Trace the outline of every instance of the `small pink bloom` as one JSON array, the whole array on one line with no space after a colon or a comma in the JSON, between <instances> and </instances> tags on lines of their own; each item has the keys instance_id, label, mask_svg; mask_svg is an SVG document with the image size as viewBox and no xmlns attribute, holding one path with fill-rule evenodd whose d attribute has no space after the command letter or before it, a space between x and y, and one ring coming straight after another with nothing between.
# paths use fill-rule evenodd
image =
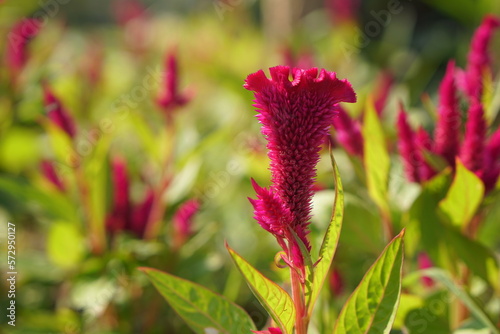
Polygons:
<instances>
[{"instance_id":1,"label":"small pink bloom","mask_svg":"<svg viewBox=\"0 0 500 334\"><path fill-rule=\"evenodd\" d=\"M282 334L282 333L281 329L277 328L271 328L271 327L267 329L269 330L258 331L254 331L252 330L253 333L258 334Z\"/></svg>"},{"instance_id":2,"label":"small pink bloom","mask_svg":"<svg viewBox=\"0 0 500 334\"><path fill-rule=\"evenodd\" d=\"M423 182L420 171L421 171L421 167L424 162L424 160L418 145L416 135L408 123L405 111L401 106L397 121L398 139L398 146L401 157L402 158L405 172L409 181L414 182Z\"/></svg>"},{"instance_id":3,"label":"small pink bloom","mask_svg":"<svg viewBox=\"0 0 500 334\"><path fill-rule=\"evenodd\" d=\"M43 85L44 93L44 101L47 114L48 118L68 135L69 137L74 138L76 135L76 126L72 117L62 105L59 99L54 95L46 83Z\"/></svg>"},{"instance_id":4,"label":"small pink bloom","mask_svg":"<svg viewBox=\"0 0 500 334\"><path fill-rule=\"evenodd\" d=\"M488 192L493 190L499 178L500 174L500 129L497 129L491 136L488 141L485 147L484 156L483 168L479 175L483 181L485 185L485 190Z\"/></svg>"},{"instance_id":5,"label":"small pink bloom","mask_svg":"<svg viewBox=\"0 0 500 334\"><path fill-rule=\"evenodd\" d=\"M42 160L40 164L40 166L42 173L48 181L49 181L58 188L61 192L65 192L65 187L62 181L56 171L52 162L47 160Z\"/></svg>"},{"instance_id":6,"label":"small pink bloom","mask_svg":"<svg viewBox=\"0 0 500 334\"><path fill-rule=\"evenodd\" d=\"M375 99L374 105L378 115L382 115L388 97L394 80L392 75L387 71L383 71L377 80L377 86L376 91L374 95Z\"/></svg>"},{"instance_id":7,"label":"small pink bloom","mask_svg":"<svg viewBox=\"0 0 500 334\"><path fill-rule=\"evenodd\" d=\"M137 0L118 0L120 1L114 0L112 4L113 13L117 21L120 25L124 26L131 21L136 19L140 19L146 16L146 10L144 7L142 2Z\"/></svg>"},{"instance_id":8,"label":"small pink bloom","mask_svg":"<svg viewBox=\"0 0 500 334\"><path fill-rule=\"evenodd\" d=\"M184 106L190 99L186 95L179 93L179 83L178 72L177 57L174 51L171 51L167 56L165 60L165 80L164 85L161 89L160 95L157 100L158 105L165 111L169 113L180 107Z\"/></svg>"},{"instance_id":9,"label":"small pink bloom","mask_svg":"<svg viewBox=\"0 0 500 334\"><path fill-rule=\"evenodd\" d=\"M267 230L274 234L279 239L285 235L290 248L287 254L289 258L295 257L298 245L290 234L290 228L310 250L310 244L306 237L310 218L314 181L316 174L315 166L319 160L321 146L328 134L339 102L356 102L356 96L350 84L345 80L338 80L334 72L321 71L318 77L318 70L314 68L308 70L294 69L284 66L270 68L271 79L268 79L262 70L248 76L243 87L254 92L257 117L262 125L261 131L268 142L267 146L272 178L272 184L269 191L254 184L258 199L252 201L255 211L256 220Z\"/></svg>"},{"instance_id":10,"label":"small pink bloom","mask_svg":"<svg viewBox=\"0 0 500 334\"><path fill-rule=\"evenodd\" d=\"M349 154L362 157L363 155L363 136L361 132L361 127L360 123L356 120L351 118L347 112L343 108L339 106L337 116L333 120L333 125L335 129L335 138L345 149Z\"/></svg>"},{"instance_id":11,"label":"small pink bloom","mask_svg":"<svg viewBox=\"0 0 500 334\"><path fill-rule=\"evenodd\" d=\"M354 22L357 20L358 12L360 5L360 0L325 0L325 6L329 13L332 19L335 24L349 22Z\"/></svg>"},{"instance_id":12,"label":"small pink bloom","mask_svg":"<svg viewBox=\"0 0 500 334\"><path fill-rule=\"evenodd\" d=\"M197 199L192 199L185 202L180 206L176 212L173 217L173 224L177 235L181 236L184 239L190 236L193 232L192 228L193 220L194 215L197 213L200 206L200 204Z\"/></svg>"},{"instance_id":13,"label":"small pink bloom","mask_svg":"<svg viewBox=\"0 0 500 334\"><path fill-rule=\"evenodd\" d=\"M468 96L473 99L481 99L483 92L483 77L484 73L491 72L491 58L488 52L488 47L494 31L496 29L500 26L500 20L496 17L492 15L486 15L479 27L475 32L472 40L469 53L467 59L467 66L465 72L465 76L463 79L463 83L465 86L465 90Z\"/></svg>"},{"instance_id":14,"label":"small pink bloom","mask_svg":"<svg viewBox=\"0 0 500 334\"><path fill-rule=\"evenodd\" d=\"M150 188L146 193L143 200L139 203L134 206L132 210L132 216L129 221L131 225L126 228L134 234L139 238L143 238L147 225L148 219L152 208L154 197L154 193Z\"/></svg>"},{"instance_id":15,"label":"small pink bloom","mask_svg":"<svg viewBox=\"0 0 500 334\"><path fill-rule=\"evenodd\" d=\"M15 72L19 72L25 65L28 59L28 45L31 39L33 39L39 32L41 28L41 24L38 20L32 19L23 19L15 24L7 36L6 61L6 65Z\"/></svg>"},{"instance_id":16,"label":"small pink bloom","mask_svg":"<svg viewBox=\"0 0 500 334\"><path fill-rule=\"evenodd\" d=\"M486 134L486 130L487 126L482 105L479 101L475 100L468 110L468 118L466 124L465 135L463 143L461 148L460 157L465 167L472 171L477 173L483 166L483 161L484 145Z\"/></svg>"},{"instance_id":17,"label":"small pink bloom","mask_svg":"<svg viewBox=\"0 0 500 334\"><path fill-rule=\"evenodd\" d=\"M426 253L419 253L417 261L418 261L418 265L420 270L428 269L433 267L433 263L429 257ZM434 286L434 282L430 277L426 276L422 276L421 280L424 285L425 286L429 288Z\"/></svg>"},{"instance_id":18,"label":"small pink bloom","mask_svg":"<svg viewBox=\"0 0 500 334\"><path fill-rule=\"evenodd\" d=\"M455 158L459 151L460 116L454 75L455 71L455 65L454 61L450 61L448 64L446 73L439 88L439 92L438 119L435 131L435 141L434 152L444 157L450 166L455 166Z\"/></svg>"},{"instance_id":19,"label":"small pink bloom","mask_svg":"<svg viewBox=\"0 0 500 334\"><path fill-rule=\"evenodd\" d=\"M344 281L339 270L335 267L331 272L330 276L329 277L330 288L333 295L336 296L340 295L343 292L344 288Z\"/></svg>"},{"instance_id":20,"label":"small pink bloom","mask_svg":"<svg viewBox=\"0 0 500 334\"><path fill-rule=\"evenodd\" d=\"M115 157L112 161L111 168L113 183L113 206L110 215L108 215L106 225L107 230L113 234L117 232L125 230L130 224L129 221L130 217L129 184L125 160L119 157Z\"/></svg>"}]
</instances>

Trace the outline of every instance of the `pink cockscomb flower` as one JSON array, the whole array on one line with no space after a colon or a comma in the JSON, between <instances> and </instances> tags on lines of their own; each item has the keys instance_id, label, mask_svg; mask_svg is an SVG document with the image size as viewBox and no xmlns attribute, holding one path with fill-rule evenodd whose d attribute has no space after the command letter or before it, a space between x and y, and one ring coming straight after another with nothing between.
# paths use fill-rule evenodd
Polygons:
<instances>
[{"instance_id":1,"label":"pink cockscomb flower","mask_svg":"<svg viewBox=\"0 0 500 334\"><path fill-rule=\"evenodd\" d=\"M481 99L483 92L483 78L484 74L491 70L491 58L488 53L488 47L493 34L494 30L500 27L500 20L496 17L492 15L487 15L479 27L475 32L471 44L469 53L467 59L467 64L465 74L462 79L465 91L468 96L473 99Z\"/></svg>"},{"instance_id":2,"label":"pink cockscomb flower","mask_svg":"<svg viewBox=\"0 0 500 334\"><path fill-rule=\"evenodd\" d=\"M262 70L248 76L244 85L246 89L253 91L255 95L255 106L258 113L257 117L262 125L261 131L266 139L272 179L272 183L269 189L262 188L254 183L258 198L251 201L254 207L256 220L267 230L273 234L284 249L292 265L299 266L303 264L297 242L292 232L296 234L310 251L310 245L307 237L316 168L320 155L320 150L335 116L338 102L356 102L356 96L349 82L337 79L335 73L322 70L318 73L318 69L314 68L308 70L296 69L291 70L286 65L270 68L271 79L267 78ZM284 247L284 239L288 244L288 248Z\"/></svg>"},{"instance_id":3,"label":"pink cockscomb flower","mask_svg":"<svg viewBox=\"0 0 500 334\"><path fill-rule=\"evenodd\" d=\"M334 296L338 296L339 295L343 292L344 288L344 281L340 272L337 268L334 268L331 272L329 277L329 281L331 292Z\"/></svg>"},{"instance_id":4,"label":"pink cockscomb flower","mask_svg":"<svg viewBox=\"0 0 500 334\"><path fill-rule=\"evenodd\" d=\"M195 199L191 199L183 203L177 210L173 217L173 224L175 232L176 238L176 242L177 246L181 246L189 236L191 236L193 232L192 228L194 215L198 212L200 205L199 201Z\"/></svg>"},{"instance_id":5,"label":"pink cockscomb flower","mask_svg":"<svg viewBox=\"0 0 500 334\"><path fill-rule=\"evenodd\" d=\"M46 160L42 160L40 164L40 168L42 173L46 179L52 183L56 188L63 192L65 191L65 187L63 182L57 173L55 168L53 162Z\"/></svg>"},{"instance_id":6,"label":"pink cockscomb flower","mask_svg":"<svg viewBox=\"0 0 500 334\"><path fill-rule=\"evenodd\" d=\"M252 330L253 333L258 334L282 334L282 333L281 329L277 328L276 328L271 327L267 329L269 330L258 331L254 331Z\"/></svg>"},{"instance_id":7,"label":"pink cockscomb flower","mask_svg":"<svg viewBox=\"0 0 500 334\"><path fill-rule=\"evenodd\" d=\"M361 126L359 122L351 117L342 107L338 107L338 111L337 115L333 120L333 125L335 129L335 138L345 149L349 154L358 156L363 157L363 136L361 132Z\"/></svg>"},{"instance_id":8,"label":"pink cockscomb flower","mask_svg":"<svg viewBox=\"0 0 500 334\"><path fill-rule=\"evenodd\" d=\"M465 135L463 143L461 148L460 157L465 167L472 171L477 173L483 166L484 143L486 138L486 130L487 126L482 105L479 101L475 100L471 105L468 112L468 118L466 124Z\"/></svg>"},{"instance_id":9,"label":"pink cockscomb flower","mask_svg":"<svg viewBox=\"0 0 500 334\"><path fill-rule=\"evenodd\" d=\"M434 152L442 156L451 166L455 166L455 158L459 151L460 115L455 82L455 65L454 61L449 61L447 68L446 73L440 85L439 90L438 120L436 125L435 134L435 141Z\"/></svg>"},{"instance_id":10,"label":"pink cockscomb flower","mask_svg":"<svg viewBox=\"0 0 500 334\"><path fill-rule=\"evenodd\" d=\"M63 106L61 102L53 93L50 89L47 84L43 84L44 94L44 103L48 118L56 125L66 133L69 137L74 138L76 135L76 126L74 120L68 112Z\"/></svg>"},{"instance_id":11,"label":"pink cockscomb flower","mask_svg":"<svg viewBox=\"0 0 500 334\"><path fill-rule=\"evenodd\" d=\"M7 67L17 74L25 65L28 59L28 43L40 32L41 25L40 21L33 19L23 19L15 24L10 32L7 36L7 45L5 59Z\"/></svg>"},{"instance_id":12,"label":"pink cockscomb flower","mask_svg":"<svg viewBox=\"0 0 500 334\"><path fill-rule=\"evenodd\" d=\"M142 201L137 204L133 206L131 218L129 221L130 225L126 229L130 231L134 234L139 238L143 238L145 231L147 227L147 223L150 215L153 204L154 197L154 193L150 188L146 193Z\"/></svg>"},{"instance_id":13,"label":"pink cockscomb flower","mask_svg":"<svg viewBox=\"0 0 500 334\"><path fill-rule=\"evenodd\" d=\"M126 161L119 157L115 157L112 161L111 168L113 183L113 204L111 212L107 218L106 225L107 230L112 234L125 230L128 225L129 227L130 211L131 211L129 197L129 182L127 172Z\"/></svg>"},{"instance_id":14,"label":"pink cockscomb flower","mask_svg":"<svg viewBox=\"0 0 500 334\"><path fill-rule=\"evenodd\" d=\"M376 91L374 95L375 97L374 106L376 111L379 116L383 113L391 88L393 85L394 79L392 75L389 71L383 71L379 76L377 80L377 85Z\"/></svg>"},{"instance_id":15,"label":"pink cockscomb flower","mask_svg":"<svg viewBox=\"0 0 500 334\"><path fill-rule=\"evenodd\" d=\"M180 107L184 106L189 100L188 96L179 92L179 83L178 70L177 57L175 51L171 51L167 56L165 60L164 85L161 89L160 93L157 100L158 105L166 112L169 113Z\"/></svg>"},{"instance_id":16,"label":"pink cockscomb flower","mask_svg":"<svg viewBox=\"0 0 500 334\"><path fill-rule=\"evenodd\" d=\"M483 169L479 175L483 181L485 185L485 190L488 192L494 189L497 182L500 176L500 129L497 129L491 136L487 142L484 152L484 156Z\"/></svg>"},{"instance_id":17,"label":"pink cockscomb flower","mask_svg":"<svg viewBox=\"0 0 500 334\"><path fill-rule=\"evenodd\" d=\"M423 128L419 127L416 132L416 140L417 146L422 156L422 163L419 174L420 174L421 181L426 181L436 175L436 171L432 167L425 158L424 152L431 152L432 148L432 141L428 132Z\"/></svg>"},{"instance_id":18,"label":"pink cockscomb flower","mask_svg":"<svg viewBox=\"0 0 500 334\"><path fill-rule=\"evenodd\" d=\"M433 267L433 263L429 257L426 253L420 253L417 260L419 269L422 270L428 269ZM424 286L429 288L433 287L435 283L434 283L433 279L427 276L422 276L421 280Z\"/></svg>"},{"instance_id":19,"label":"pink cockscomb flower","mask_svg":"<svg viewBox=\"0 0 500 334\"><path fill-rule=\"evenodd\" d=\"M398 139L398 147L403 163L406 175L409 181L414 182L421 182L420 170L423 159L419 150L415 133L408 123L406 113L401 105L397 121Z\"/></svg>"}]
</instances>

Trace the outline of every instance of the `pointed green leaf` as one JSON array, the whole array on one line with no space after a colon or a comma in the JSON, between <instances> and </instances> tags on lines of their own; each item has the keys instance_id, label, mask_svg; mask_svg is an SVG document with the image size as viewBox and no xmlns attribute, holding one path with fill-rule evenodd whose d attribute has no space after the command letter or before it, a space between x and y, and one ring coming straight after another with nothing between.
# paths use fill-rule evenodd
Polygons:
<instances>
[{"instance_id":1,"label":"pointed green leaf","mask_svg":"<svg viewBox=\"0 0 500 334\"><path fill-rule=\"evenodd\" d=\"M226 244L226 246L233 260L245 279L251 290L262 305L267 311L283 332L285 334L292 334L295 320L295 310L293 302L289 294L275 283L264 276L257 270Z\"/></svg>"},{"instance_id":2,"label":"pointed green leaf","mask_svg":"<svg viewBox=\"0 0 500 334\"><path fill-rule=\"evenodd\" d=\"M196 334L248 334L251 330L255 330L255 326L247 313L237 305L231 302L222 296L215 293L204 287L197 284L155 269L142 267L144 268L138 268L145 273L156 288L162 295L170 305L183 319Z\"/></svg>"},{"instance_id":3,"label":"pointed green leaf","mask_svg":"<svg viewBox=\"0 0 500 334\"><path fill-rule=\"evenodd\" d=\"M323 285L334 257L338 242L342 225L343 214L344 210L344 201L343 188L340 177L339 171L331 151L330 154L334 171L335 187L335 195L333 212L331 220L323 240L319 253L319 261L314 269L314 274L309 294L306 297L306 304L308 307L308 314L311 316L315 303Z\"/></svg>"},{"instance_id":4,"label":"pointed green leaf","mask_svg":"<svg viewBox=\"0 0 500 334\"><path fill-rule=\"evenodd\" d=\"M366 172L366 177L368 190L371 197L384 214L389 214L389 209L387 199L389 171L390 167L390 160L386 145L383 128L370 98L366 105L362 132L364 140L364 165Z\"/></svg>"},{"instance_id":5,"label":"pointed green leaf","mask_svg":"<svg viewBox=\"0 0 500 334\"><path fill-rule=\"evenodd\" d=\"M365 275L363 279L344 306L337 320L334 333L339 334L347 333L352 334L362 333L371 334L389 333L396 314L399 299L401 291L401 281L403 258L403 243L404 229L399 235L395 237L368 271Z\"/></svg>"},{"instance_id":6,"label":"pointed green leaf","mask_svg":"<svg viewBox=\"0 0 500 334\"><path fill-rule=\"evenodd\" d=\"M500 334L500 330L485 312L469 294L456 284L446 271L438 268L430 268L432 269L427 269L420 272L422 276L428 276L442 283L451 292L462 301L464 305L468 308L475 317L479 321L490 329L492 334Z\"/></svg>"},{"instance_id":7,"label":"pointed green leaf","mask_svg":"<svg viewBox=\"0 0 500 334\"><path fill-rule=\"evenodd\" d=\"M457 159L456 172L451 186L446 196L439 204L440 210L448 217L452 224L461 227L466 226L473 217L483 198L484 192L484 187L483 183L474 173L470 171L463 165L461 161Z\"/></svg>"}]
</instances>

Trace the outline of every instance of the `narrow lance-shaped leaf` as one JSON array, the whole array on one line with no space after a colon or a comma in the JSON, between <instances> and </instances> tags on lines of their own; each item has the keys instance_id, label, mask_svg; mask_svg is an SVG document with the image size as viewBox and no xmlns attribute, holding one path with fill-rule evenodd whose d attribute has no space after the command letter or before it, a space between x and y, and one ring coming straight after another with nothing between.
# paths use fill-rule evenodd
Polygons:
<instances>
[{"instance_id":1,"label":"narrow lance-shaped leaf","mask_svg":"<svg viewBox=\"0 0 500 334\"><path fill-rule=\"evenodd\" d=\"M314 269L314 274L311 287L310 288L310 293L307 297L306 301L308 308L308 314L311 316L315 303L326 278L336 251L341 229L344 209L344 201L343 188L340 177L339 171L331 151L330 150L330 155L334 172L335 186L335 195L333 212L331 220L323 240L319 253L319 261Z\"/></svg>"},{"instance_id":2,"label":"narrow lance-shaped leaf","mask_svg":"<svg viewBox=\"0 0 500 334\"><path fill-rule=\"evenodd\" d=\"M460 160L457 159L456 166L456 172L451 186L446 196L439 204L440 209L449 219L453 225L463 228L467 225L474 215L482 200L484 192L484 186L482 181L472 172L467 169Z\"/></svg>"},{"instance_id":3,"label":"narrow lance-shaped leaf","mask_svg":"<svg viewBox=\"0 0 500 334\"><path fill-rule=\"evenodd\" d=\"M471 296L465 291L461 287L457 286L453 280L446 271L438 268L433 268L420 271L420 275L430 277L437 281L441 282L445 287L463 302L463 303L480 322L487 327L488 327L492 334L500 334L500 330L490 318ZM453 302L452 300L449 302Z\"/></svg>"},{"instance_id":4,"label":"narrow lance-shaped leaf","mask_svg":"<svg viewBox=\"0 0 500 334\"><path fill-rule=\"evenodd\" d=\"M252 330L256 329L250 317L242 308L219 295L200 285L152 268L138 268L146 274L156 288L170 305L183 319L196 334L247 334Z\"/></svg>"},{"instance_id":5,"label":"narrow lance-shaped leaf","mask_svg":"<svg viewBox=\"0 0 500 334\"><path fill-rule=\"evenodd\" d=\"M251 290L262 305L277 324L284 334L292 334L295 320L295 308L292 300L288 293L276 284L264 276L257 270L226 244L226 247L237 267L244 277Z\"/></svg>"},{"instance_id":6,"label":"narrow lance-shaped leaf","mask_svg":"<svg viewBox=\"0 0 500 334\"><path fill-rule=\"evenodd\" d=\"M366 172L366 177L368 190L371 197L383 213L388 216L389 214L389 209L387 201L388 181L390 165L390 160L385 141L383 129L378 116L373 106L373 102L369 98L365 110L363 127L364 149L364 165Z\"/></svg>"},{"instance_id":7,"label":"narrow lance-shaped leaf","mask_svg":"<svg viewBox=\"0 0 500 334\"><path fill-rule=\"evenodd\" d=\"M361 282L345 304L336 323L334 334L341 334L345 333L354 334L360 333L371 334L389 333L396 314L401 290L401 281L403 258L403 243L404 229L399 235L395 237L368 271Z\"/></svg>"}]
</instances>

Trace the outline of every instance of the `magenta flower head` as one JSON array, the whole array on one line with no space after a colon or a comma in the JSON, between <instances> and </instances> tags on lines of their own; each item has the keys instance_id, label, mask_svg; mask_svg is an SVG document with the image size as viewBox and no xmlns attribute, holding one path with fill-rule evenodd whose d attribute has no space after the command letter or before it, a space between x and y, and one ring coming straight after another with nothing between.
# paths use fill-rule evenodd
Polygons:
<instances>
[{"instance_id":1,"label":"magenta flower head","mask_svg":"<svg viewBox=\"0 0 500 334\"><path fill-rule=\"evenodd\" d=\"M65 190L65 187L63 181L62 181L57 173L53 163L50 161L46 160L42 160L40 164L40 168L42 173L46 179L50 182L58 189L62 192L66 191Z\"/></svg>"},{"instance_id":2,"label":"magenta flower head","mask_svg":"<svg viewBox=\"0 0 500 334\"><path fill-rule=\"evenodd\" d=\"M488 47L493 34L494 30L500 27L500 21L497 17L490 15L486 15L479 27L475 32L472 40L469 53L467 59L467 65L463 82L466 94L471 98L481 99L483 92L483 75L489 71L491 71L491 58L488 53Z\"/></svg>"},{"instance_id":3,"label":"magenta flower head","mask_svg":"<svg viewBox=\"0 0 500 334\"><path fill-rule=\"evenodd\" d=\"M198 212L200 205L199 201L195 199L192 199L185 202L179 207L174 215L173 219L173 223L175 231L176 239L176 246L181 246L186 240L193 232L192 228L193 220L194 215Z\"/></svg>"},{"instance_id":4,"label":"magenta flower head","mask_svg":"<svg viewBox=\"0 0 500 334\"><path fill-rule=\"evenodd\" d=\"M421 182L422 180L420 174L420 167L423 161L420 151L419 151L415 132L412 129L408 123L406 113L401 105L397 121L398 139L398 147L403 163L406 175L409 181L414 182Z\"/></svg>"},{"instance_id":5,"label":"magenta flower head","mask_svg":"<svg viewBox=\"0 0 500 334\"><path fill-rule=\"evenodd\" d=\"M468 112L468 118L466 124L465 135L463 143L461 148L460 157L465 167L472 171L477 173L483 166L483 157L487 126L482 105L476 98L471 105Z\"/></svg>"},{"instance_id":6,"label":"magenta flower head","mask_svg":"<svg viewBox=\"0 0 500 334\"><path fill-rule=\"evenodd\" d=\"M41 26L40 21L33 19L23 19L15 24L10 32L7 36L6 61L6 66L15 72L19 72L25 65L28 59L28 47L29 41L35 37L39 33Z\"/></svg>"},{"instance_id":7,"label":"magenta flower head","mask_svg":"<svg viewBox=\"0 0 500 334\"><path fill-rule=\"evenodd\" d=\"M107 230L112 234L125 230L127 226L129 226L130 213L129 190L129 182L127 173L126 162L121 157L116 157L112 160L111 169L113 181L113 204L111 212L107 219L106 226Z\"/></svg>"},{"instance_id":8,"label":"magenta flower head","mask_svg":"<svg viewBox=\"0 0 500 334\"><path fill-rule=\"evenodd\" d=\"M291 70L286 65L270 68L271 79L267 78L262 70L248 76L243 87L255 93L255 106L258 113L257 117L262 125L261 132L266 137L272 181L270 189L262 188L253 182L258 199L250 200L254 207L256 219L262 227L274 235L287 255L290 264L299 267L303 265L300 249L293 232L310 251L310 245L307 237L316 168L321 146L328 134L340 102L356 102L356 96L349 82L337 79L335 73L322 70L318 73L316 67L308 70L296 69Z\"/></svg>"},{"instance_id":9,"label":"magenta flower head","mask_svg":"<svg viewBox=\"0 0 500 334\"><path fill-rule=\"evenodd\" d=\"M189 100L188 96L179 93L179 87L178 68L176 52L172 50L167 56L165 60L165 76L164 74L165 81L161 91L157 100L158 105L162 108L165 112L170 113L176 109L185 105Z\"/></svg>"},{"instance_id":10,"label":"magenta flower head","mask_svg":"<svg viewBox=\"0 0 500 334\"><path fill-rule=\"evenodd\" d=\"M455 78L455 65L454 61L449 61L447 68L446 73L440 85L439 90L438 120L436 125L435 134L435 141L434 152L446 159L450 166L455 166L455 158L459 151L460 113L457 96Z\"/></svg>"},{"instance_id":11,"label":"magenta flower head","mask_svg":"<svg viewBox=\"0 0 500 334\"><path fill-rule=\"evenodd\" d=\"M360 123L356 120L350 117L348 113L343 108L339 106L337 116L333 120L333 125L335 129L335 138L345 149L349 154L362 157L364 152L363 141L363 136L361 132L361 127Z\"/></svg>"},{"instance_id":12,"label":"magenta flower head","mask_svg":"<svg viewBox=\"0 0 500 334\"><path fill-rule=\"evenodd\" d=\"M48 118L71 138L74 138L76 134L76 126L74 121L70 114L66 111L61 102L51 91L47 84L43 84L44 94L44 102Z\"/></svg>"},{"instance_id":13,"label":"magenta flower head","mask_svg":"<svg viewBox=\"0 0 500 334\"><path fill-rule=\"evenodd\" d=\"M126 229L130 231L134 234L139 238L143 238L147 225L153 204L154 198L154 194L153 190L149 189L146 193L142 201L135 205L132 210L132 215L129 221L130 225Z\"/></svg>"},{"instance_id":14,"label":"magenta flower head","mask_svg":"<svg viewBox=\"0 0 500 334\"><path fill-rule=\"evenodd\" d=\"M500 129L497 129L491 136L488 141L485 147L484 154L483 170L479 174L485 185L485 190L488 192L494 189L497 182L500 176Z\"/></svg>"},{"instance_id":15,"label":"magenta flower head","mask_svg":"<svg viewBox=\"0 0 500 334\"><path fill-rule=\"evenodd\" d=\"M258 334L282 334L282 332L280 328L273 328L271 327L267 329L269 330L258 331L254 331L252 330L253 333Z\"/></svg>"},{"instance_id":16,"label":"magenta flower head","mask_svg":"<svg viewBox=\"0 0 500 334\"><path fill-rule=\"evenodd\" d=\"M433 264L427 253L420 253L417 260L419 269L422 270L428 269L433 267ZM435 284L433 279L427 276L422 276L421 279L422 282L425 287L430 288L434 286Z\"/></svg>"}]
</instances>

